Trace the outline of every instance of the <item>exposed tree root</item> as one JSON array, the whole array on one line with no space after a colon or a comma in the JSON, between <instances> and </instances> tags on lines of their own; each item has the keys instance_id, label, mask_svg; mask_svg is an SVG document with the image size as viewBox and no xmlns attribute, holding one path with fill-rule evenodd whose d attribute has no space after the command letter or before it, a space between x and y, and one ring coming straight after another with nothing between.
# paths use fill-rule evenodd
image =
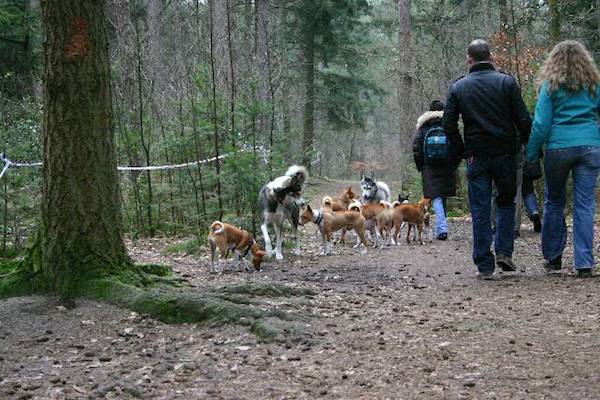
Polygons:
<instances>
[{"instance_id":1,"label":"exposed tree root","mask_svg":"<svg viewBox=\"0 0 600 400\"><path fill-rule=\"evenodd\" d=\"M103 301L148 315L168 324L197 322L213 324L237 324L249 327L251 331L264 340L296 340L306 335L304 324L299 322L304 317L274 309L270 310L254 305L254 299L258 297L278 297L304 295L311 295L311 291L273 283L224 286L217 289L205 289L192 287L185 279L172 275L170 267L152 265L126 266L117 273L103 276L86 277L80 280L73 297ZM15 262L0 266L0 298L46 293L37 282L40 278L32 270L21 263Z\"/></svg>"}]
</instances>

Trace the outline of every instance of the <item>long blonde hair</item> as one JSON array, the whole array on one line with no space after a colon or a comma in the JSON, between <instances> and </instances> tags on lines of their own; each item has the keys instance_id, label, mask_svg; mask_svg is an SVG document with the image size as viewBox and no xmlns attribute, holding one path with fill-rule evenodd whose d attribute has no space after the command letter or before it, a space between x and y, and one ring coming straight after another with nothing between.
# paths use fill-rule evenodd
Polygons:
<instances>
[{"instance_id":1,"label":"long blonde hair","mask_svg":"<svg viewBox=\"0 0 600 400\"><path fill-rule=\"evenodd\" d=\"M557 44L552 50L549 56L545 61L540 74L540 84L544 81L548 81L550 93L562 87L571 92L589 89L592 94L595 94L596 89L600 82L600 74L592 57L586 48L579 42L572 40L566 40Z\"/></svg>"}]
</instances>

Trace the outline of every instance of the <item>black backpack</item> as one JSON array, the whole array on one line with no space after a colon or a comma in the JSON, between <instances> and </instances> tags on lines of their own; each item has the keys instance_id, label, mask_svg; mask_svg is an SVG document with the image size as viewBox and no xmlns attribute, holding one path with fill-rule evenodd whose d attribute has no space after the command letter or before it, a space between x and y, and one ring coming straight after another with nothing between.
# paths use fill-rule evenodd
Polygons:
<instances>
[{"instance_id":1,"label":"black backpack","mask_svg":"<svg viewBox=\"0 0 600 400\"><path fill-rule=\"evenodd\" d=\"M435 125L428 129L424 136L423 145L424 162L427 164L440 164L448 162L450 159L450 142L443 128L439 125Z\"/></svg>"}]
</instances>

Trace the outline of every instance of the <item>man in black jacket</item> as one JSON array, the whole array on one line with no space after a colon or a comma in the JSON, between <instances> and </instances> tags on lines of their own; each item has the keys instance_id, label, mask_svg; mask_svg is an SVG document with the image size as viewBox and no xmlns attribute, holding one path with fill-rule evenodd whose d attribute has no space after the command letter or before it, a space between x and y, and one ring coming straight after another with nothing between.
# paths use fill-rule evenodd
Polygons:
<instances>
[{"instance_id":1,"label":"man in black jacket","mask_svg":"<svg viewBox=\"0 0 600 400\"><path fill-rule=\"evenodd\" d=\"M469 74L455 81L449 91L443 122L443 127L456 152L454 156L457 160L461 157L467 159L467 172L470 208L473 222L473 259L479 270L479 277L491 280L496 264L504 271L512 271L516 269L512 260L514 236L514 224L516 185L516 154L521 145L527 142L531 127L531 118L522 99L520 89L512 76L496 71L491 59L490 47L486 41L478 39L469 44L467 59L469 66ZM495 249L495 258L490 249L492 241L492 231L490 218L492 189L494 183L498 189L497 204ZM464 127L464 144L459 132L458 121L461 115Z\"/></svg>"}]
</instances>

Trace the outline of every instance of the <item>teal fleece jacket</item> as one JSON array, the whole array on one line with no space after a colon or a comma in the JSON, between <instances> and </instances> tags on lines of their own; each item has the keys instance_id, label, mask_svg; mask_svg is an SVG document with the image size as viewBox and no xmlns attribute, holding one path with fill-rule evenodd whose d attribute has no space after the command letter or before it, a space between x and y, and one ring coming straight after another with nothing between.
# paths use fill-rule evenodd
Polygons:
<instances>
[{"instance_id":1,"label":"teal fleece jacket","mask_svg":"<svg viewBox=\"0 0 600 400\"><path fill-rule=\"evenodd\" d=\"M531 133L527 147L527 160L533 162L537 160L543 145L547 150L567 148L578 146L600 146L600 132L598 124L598 114L600 110L600 85L597 85L594 95L587 89L576 92L570 92L562 88L550 94L548 82L543 81L535 111L535 115Z\"/></svg>"}]
</instances>

